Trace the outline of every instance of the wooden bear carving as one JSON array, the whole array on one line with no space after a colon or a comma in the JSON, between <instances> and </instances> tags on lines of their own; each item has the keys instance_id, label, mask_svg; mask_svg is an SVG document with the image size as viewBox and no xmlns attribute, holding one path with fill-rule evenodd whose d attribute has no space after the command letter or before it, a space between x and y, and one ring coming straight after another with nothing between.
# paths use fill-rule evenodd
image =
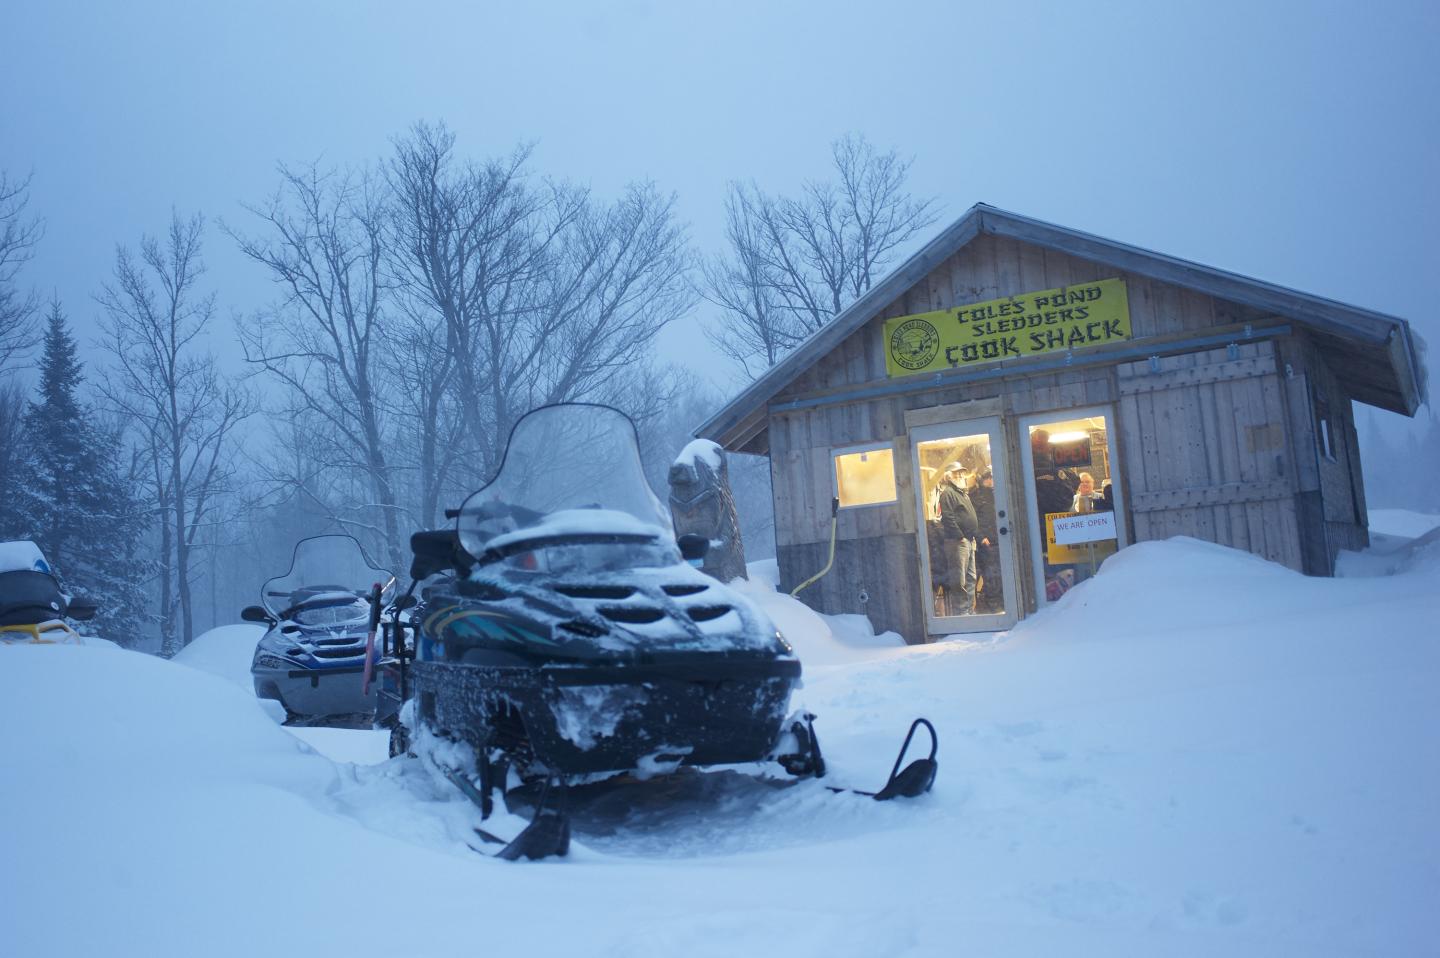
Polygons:
<instances>
[{"instance_id":1,"label":"wooden bear carving","mask_svg":"<svg viewBox=\"0 0 1440 958\"><path fill-rule=\"evenodd\" d=\"M735 505L728 481L728 468L723 451L716 443L708 440L695 440L686 446L669 470L669 505L676 535L697 534L709 540L710 547L701 570L722 582L747 577L743 544Z\"/></svg>"}]
</instances>

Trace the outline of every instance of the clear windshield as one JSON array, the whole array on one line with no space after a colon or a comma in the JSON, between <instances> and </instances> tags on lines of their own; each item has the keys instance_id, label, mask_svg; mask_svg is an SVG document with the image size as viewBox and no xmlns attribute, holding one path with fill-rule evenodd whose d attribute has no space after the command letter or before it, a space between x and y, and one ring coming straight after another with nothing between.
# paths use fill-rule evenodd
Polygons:
<instances>
[{"instance_id":1,"label":"clear windshield","mask_svg":"<svg viewBox=\"0 0 1440 958\"><path fill-rule=\"evenodd\" d=\"M382 585L382 598L388 599L394 589L395 576L371 562L356 539L347 535L327 535L303 539L296 545L289 572L266 581L262 589L262 605L275 616L301 605L334 606L339 610L336 614L351 615L346 605L351 597L367 596L375 582Z\"/></svg>"},{"instance_id":2,"label":"clear windshield","mask_svg":"<svg viewBox=\"0 0 1440 958\"><path fill-rule=\"evenodd\" d=\"M303 607L292 613L292 620L303 626L322 627L353 623L368 619L371 605L367 599L352 595L342 596L331 593L305 602Z\"/></svg>"},{"instance_id":3,"label":"clear windshield","mask_svg":"<svg viewBox=\"0 0 1440 958\"><path fill-rule=\"evenodd\" d=\"M626 415L610 407L587 404L565 404L539 408L522 417L512 432L501 468L492 481L465 501L456 522L462 548L479 559L490 549L506 549L527 541L595 536L635 540L671 538L669 516L645 480L634 426Z\"/></svg>"}]
</instances>

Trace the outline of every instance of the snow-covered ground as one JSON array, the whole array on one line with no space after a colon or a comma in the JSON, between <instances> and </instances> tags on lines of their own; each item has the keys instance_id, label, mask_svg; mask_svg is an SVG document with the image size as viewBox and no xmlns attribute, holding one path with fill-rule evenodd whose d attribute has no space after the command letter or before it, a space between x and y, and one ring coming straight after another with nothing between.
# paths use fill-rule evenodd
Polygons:
<instances>
[{"instance_id":1,"label":"snow-covered ground","mask_svg":"<svg viewBox=\"0 0 1440 958\"><path fill-rule=\"evenodd\" d=\"M11 724L0 753L0 955L447 955L482 954L886 956L895 955L1424 955L1440 948L1440 643L1440 538L1417 543L1344 579L1307 579L1248 555L1185 538L1128 547L1060 601L1004 635L907 649L851 616L827 621L756 581L746 588L771 610L807 664L801 702L816 712L833 782L878 787L911 716L929 716L941 732L939 781L927 797L883 804L827 791L818 781L775 790L726 776L687 786L683 815L637 815L617 831L591 823L579 831L569 860L516 865L478 856L465 845L479 814L411 759L386 760L362 732L335 731L308 745L257 704L247 680L254 627L217 630L175 662L103 647L0 648L0 682Z\"/></svg>"},{"instance_id":2,"label":"snow-covered ground","mask_svg":"<svg viewBox=\"0 0 1440 958\"><path fill-rule=\"evenodd\" d=\"M1403 538L1418 538L1440 526L1440 516L1399 509L1375 509L1368 513L1370 533Z\"/></svg>"}]
</instances>

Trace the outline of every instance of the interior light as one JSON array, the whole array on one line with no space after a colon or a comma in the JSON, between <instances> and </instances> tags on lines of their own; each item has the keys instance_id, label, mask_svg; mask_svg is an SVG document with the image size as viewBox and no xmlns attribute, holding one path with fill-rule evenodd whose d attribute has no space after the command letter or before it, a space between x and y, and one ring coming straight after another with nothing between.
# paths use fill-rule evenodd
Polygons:
<instances>
[{"instance_id":1,"label":"interior light","mask_svg":"<svg viewBox=\"0 0 1440 958\"><path fill-rule=\"evenodd\" d=\"M1049 437L1052 444L1057 444L1078 441L1088 438L1088 433L1081 431L1074 431L1054 434Z\"/></svg>"}]
</instances>

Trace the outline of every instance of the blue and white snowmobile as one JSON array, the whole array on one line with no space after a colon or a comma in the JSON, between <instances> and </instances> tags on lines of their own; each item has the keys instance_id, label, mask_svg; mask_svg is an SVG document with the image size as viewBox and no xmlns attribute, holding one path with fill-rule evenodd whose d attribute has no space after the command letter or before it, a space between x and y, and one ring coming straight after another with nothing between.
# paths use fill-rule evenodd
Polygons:
<instances>
[{"instance_id":1,"label":"blue and white snowmobile","mask_svg":"<svg viewBox=\"0 0 1440 958\"><path fill-rule=\"evenodd\" d=\"M374 650L375 627L371 612L389 601L395 585L395 575L371 562L357 540L347 535L324 535L301 540L296 546L289 571L264 582L261 605L248 607L241 614L245 621L264 623L269 627L257 645L251 669L257 697L278 701L286 711L286 724L369 728L376 705L375 688L367 682L367 655Z\"/></svg>"},{"instance_id":2,"label":"blue and white snowmobile","mask_svg":"<svg viewBox=\"0 0 1440 958\"><path fill-rule=\"evenodd\" d=\"M634 426L624 414L604 405L566 404L539 408L516 423L496 477L452 512L455 528L413 535L412 584L385 629L386 666L378 719L392 728L392 755L413 747L490 815L494 792L527 787L539 796L532 825L498 854L510 858L564 854L570 836L562 799L566 787L624 774L644 778L689 766L730 765L775 760L792 776L823 775L824 767L808 713L789 714L790 697L801 676L801 664L771 621L741 594L695 569L687 560L702 557L709 543L696 536L677 543L667 514L644 478ZM933 752L919 770L892 776L891 793L917 794L929 788L935 769Z\"/></svg>"}]
</instances>

